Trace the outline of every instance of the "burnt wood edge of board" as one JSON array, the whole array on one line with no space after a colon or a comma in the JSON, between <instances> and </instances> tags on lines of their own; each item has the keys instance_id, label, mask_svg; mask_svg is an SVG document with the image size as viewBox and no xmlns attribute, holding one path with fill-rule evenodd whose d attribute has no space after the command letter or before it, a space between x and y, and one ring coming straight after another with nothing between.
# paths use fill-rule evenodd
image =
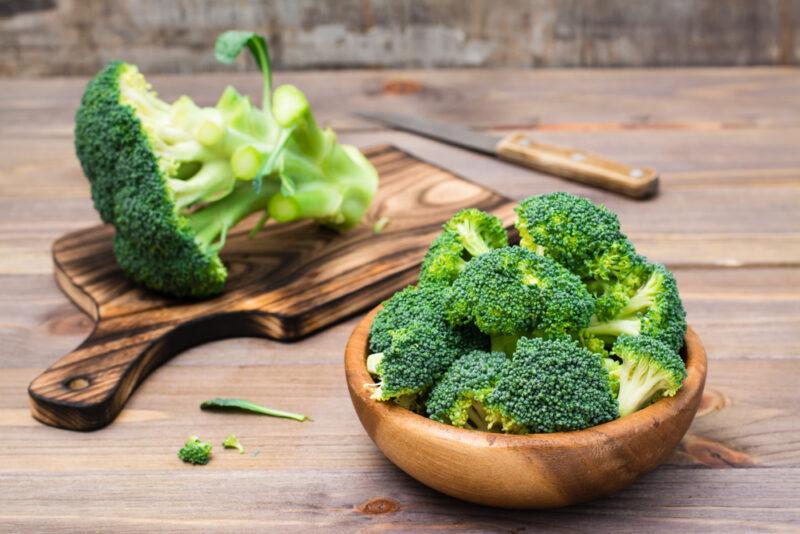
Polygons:
<instances>
[{"instance_id":1,"label":"burnt wood edge of board","mask_svg":"<svg viewBox=\"0 0 800 534\"><path fill-rule=\"evenodd\" d=\"M347 297L372 295L355 300L356 304L345 314L333 315L326 310L340 305L338 300L329 301L315 312L330 319L317 323L312 329L304 329L300 324L303 316L287 316L255 310L233 310L199 316L185 322L139 325L139 335L151 335L147 342L124 344L119 348L106 350L102 346L129 334L129 330L106 331L99 337L98 328L103 322L102 318L97 321L88 337L72 352L89 351L97 353L78 360L73 364L57 362L32 381L28 388L30 409L34 418L47 425L71 430L88 431L100 429L111 423L119 414L132 393L151 372L180 353L208 342L239 337L278 339L282 342L297 342L324 328L330 327L374 306L376 300L386 300L396 289L414 282L417 275L417 266L381 280L382 290L375 292L373 287L365 287ZM280 339L269 333L278 326L283 330ZM131 314L129 325L136 324L137 314ZM114 380L102 380L110 375Z\"/></svg>"}]
</instances>

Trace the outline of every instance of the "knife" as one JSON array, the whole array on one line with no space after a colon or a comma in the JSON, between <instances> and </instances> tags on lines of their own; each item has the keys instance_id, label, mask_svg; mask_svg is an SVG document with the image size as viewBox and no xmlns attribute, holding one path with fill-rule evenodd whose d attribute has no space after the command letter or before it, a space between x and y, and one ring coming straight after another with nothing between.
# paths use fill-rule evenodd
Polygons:
<instances>
[{"instance_id":1,"label":"knife","mask_svg":"<svg viewBox=\"0 0 800 534\"><path fill-rule=\"evenodd\" d=\"M525 133L517 132L501 137L487 134L457 125L437 122L415 117L383 112L357 112L358 116L383 123L395 128L489 155L543 172L637 198L649 197L657 192L659 177L654 169L643 167L632 167L582 150L532 141Z\"/></svg>"}]
</instances>

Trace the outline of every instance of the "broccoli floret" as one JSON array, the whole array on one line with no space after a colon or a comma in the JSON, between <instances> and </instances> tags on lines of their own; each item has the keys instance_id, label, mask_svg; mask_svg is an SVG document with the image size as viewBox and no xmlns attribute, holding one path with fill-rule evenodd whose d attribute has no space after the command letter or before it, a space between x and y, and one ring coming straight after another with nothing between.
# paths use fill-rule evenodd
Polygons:
<instances>
[{"instance_id":1,"label":"broccoli floret","mask_svg":"<svg viewBox=\"0 0 800 534\"><path fill-rule=\"evenodd\" d=\"M468 426L483 430L488 429L482 407L488 394L494 389L502 369L509 359L501 352L473 351L461 357L454 362L432 390L426 404L427 413L431 419L460 427Z\"/></svg>"},{"instance_id":2,"label":"broccoli floret","mask_svg":"<svg viewBox=\"0 0 800 534\"><path fill-rule=\"evenodd\" d=\"M564 193L553 193L529 198L517 207L518 218L517 223L521 238L521 246L554 259L580 277L596 299L595 314L599 319L611 319L647 277L646 260L636 253L635 248L620 230L619 222L616 215L603 206L595 204L588 199Z\"/></svg>"},{"instance_id":3,"label":"broccoli floret","mask_svg":"<svg viewBox=\"0 0 800 534\"><path fill-rule=\"evenodd\" d=\"M179 458L184 462L199 465L206 465L210 460L212 448L211 443L202 441L196 436L191 436L177 453Z\"/></svg>"},{"instance_id":4,"label":"broccoli floret","mask_svg":"<svg viewBox=\"0 0 800 534\"><path fill-rule=\"evenodd\" d=\"M240 454L244 454L245 452L244 448L238 438L235 434L231 434L226 437L222 444L224 448L229 449L234 449L238 450Z\"/></svg>"},{"instance_id":5,"label":"broccoli floret","mask_svg":"<svg viewBox=\"0 0 800 534\"><path fill-rule=\"evenodd\" d=\"M508 363L502 369L496 386L486 399L484 409L489 427L500 425L505 432L522 433L552 432L580 430L618 418L617 404L612 394L608 373L600 357L579 346L575 341L567 339L548 340L537 338L524 338L519 340L516 352Z\"/></svg>"},{"instance_id":6,"label":"broccoli floret","mask_svg":"<svg viewBox=\"0 0 800 534\"><path fill-rule=\"evenodd\" d=\"M587 263L602 253L615 242L626 238L621 232L617 216L603 206L595 204L588 199L561 192L529 197L520 203L515 210L518 216L516 224L521 239L520 246L554 259L582 278L590 278Z\"/></svg>"},{"instance_id":7,"label":"broccoli floret","mask_svg":"<svg viewBox=\"0 0 800 534\"><path fill-rule=\"evenodd\" d=\"M508 236L501 220L495 216L473 208L460 210L447 222L443 225L443 230L432 243L427 252L420 271L420 284L451 284L471 258L481 255L491 250L508 246Z\"/></svg>"},{"instance_id":8,"label":"broccoli floret","mask_svg":"<svg viewBox=\"0 0 800 534\"><path fill-rule=\"evenodd\" d=\"M492 350L512 354L517 339L522 336L560 337L575 334L588 324L594 302L579 278L552 260L519 247L507 247L491 251L470 261L451 286L445 289L445 308L447 320L457 325L474 324L492 339Z\"/></svg>"},{"instance_id":9,"label":"broccoli floret","mask_svg":"<svg viewBox=\"0 0 800 534\"><path fill-rule=\"evenodd\" d=\"M612 351L622 362L620 366L612 371L612 375L618 382L618 399L620 416L625 416L638 410L658 398L675 395L682 385L683 380L686 376L685 364L679 355L664 343L647 336L621 336L613 346Z\"/></svg>"},{"instance_id":10,"label":"broccoli floret","mask_svg":"<svg viewBox=\"0 0 800 534\"><path fill-rule=\"evenodd\" d=\"M685 313L674 277L667 268L659 264L648 265L649 275L646 281L611 319L603 321L594 316L583 334L585 338L598 338L609 344L620 335L636 336L640 334L658 339L676 352L682 347L686 328Z\"/></svg>"},{"instance_id":11,"label":"broccoli floret","mask_svg":"<svg viewBox=\"0 0 800 534\"><path fill-rule=\"evenodd\" d=\"M269 71L265 71L265 108L259 109L232 88L226 89L215 108L200 108L185 96L170 104L160 100L134 65L112 61L88 85L76 115L75 142L77 155L91 186L94 203L103 221L116 226L114 251L120 266L130 278L152 289L178 296L203 297L221 292L228 274L218 255L231 228L252 213L264 211L259 228L268 216L281 222L306 217L345 230L360 219L377 188L377 174L371 165L355 148L336 144L333 132L317 127L303 93L291 86L280 87L272 95Z\"/></svg>"},{"instance_id":12,"label":"broccoli floret","mask_svg":"<svg viewBox=\"0 0 800 534\"><path fill-rule=\"evenodd\" d=\"M416 289L412 287L403 291L397 301L387 303L387 307L379 313L380 321L378 325L373 324L371 346L378 350L368 357L368 365L374 375L379 378L379 383L368 385L374 389L372 397L379 400L397 399L402 403L414 402L418 396L426 393L436 380L440 378L454 360L469 351L488 348L488 340L474 328L451 326L444 318L441 291L436 287Z\"/></svg>"}]
</instances>

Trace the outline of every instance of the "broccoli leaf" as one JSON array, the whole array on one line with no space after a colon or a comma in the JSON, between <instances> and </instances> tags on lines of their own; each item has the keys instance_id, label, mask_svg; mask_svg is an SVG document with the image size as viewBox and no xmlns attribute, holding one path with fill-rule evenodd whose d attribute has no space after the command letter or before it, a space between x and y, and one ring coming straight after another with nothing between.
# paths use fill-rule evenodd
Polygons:
<instances>
[{"instance_id":1,"label":"broccoli leaf","mask_svg":"<svg viewBox=\"0 0 800 534\"><path fill-rule=\"evenodd\" d=\"M201 409L207 410L211 409L230 410L238 410L275 417L291 419L302 422L311 419L305 415L283 411L262 406L246 400L236 399L217 398L201 403Z\"/></svg>"},{"instance_id":2,"label":"broccoli leaf","mask_svg":"<svg viewBox=\"0 0 800 534\"><path fill-rule=\"evenodd\" d=\"M253 32L239 31L228 31L221 34L217 39L215 45L215 58L223 64L232 64L246 46L250 50L264 78L262 109L268 109L271 104L272 81L270 56L267 43L264 37Z\"/></svg>"}]
</instances>

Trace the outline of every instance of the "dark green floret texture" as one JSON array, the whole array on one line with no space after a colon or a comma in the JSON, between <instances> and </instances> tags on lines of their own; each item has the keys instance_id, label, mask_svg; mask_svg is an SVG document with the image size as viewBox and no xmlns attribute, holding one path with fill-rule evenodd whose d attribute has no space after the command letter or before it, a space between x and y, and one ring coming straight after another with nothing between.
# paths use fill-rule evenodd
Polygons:
<instances>
[{"instance_id":1,"label":"dark green floret texture","mask_svg":"<svg viewBox=\"0 0 800 534\"><path fill-rule=\"evenodd\" d=\"M432 390L426 404L427 413L431 419L456 426L463 427L469 424L471 427L486 428L485 416L482 411L482 406L488 396L494 389L502 371L509 359L503 352L473 351L462 356L453 362L447 371Z\"/></svg>"},{"instance_id":2,"label":"dark green floret texture","mask_svg":"<svg viewBox=\"0 0 800 534\"><path fill-rule=\"evenodd\" d=\"M612 393L608 373L600 357L581 347L576 342L567 339L553 340L523 338L519 342L516 351L501 373L496 387L486 399L486 405L495 415L494 420L505 428L518 432L554 432L579 430L610 421L618 417L617 403Z\"/></svg>"},{"instance_id":3,"label":"dark green floret texture","mask_svg":"<svg viewBox=\"0 0 800 534\"><path fill-rule=\"evenodd\" d=\"M685 313L673 274L665 266L648 261L622 231L616 214L590 200L565 193L555 193L528 198L517 207L517 226L521 239L520 245L510 245L501 221L476 209L462 210L449 219L428 250L421 268L419 284L400 291L387 301L372 323L366 365L375 381L365 385L377 401L392 402L442 423L477 431L513 433L543 433L576 431L612 421L679 392L687 373L680 353L687 327Z\"/></svg>"},{"instance_id":4,"label":"dark green floret texture","mask_svg":"<svg viewBox=\"0 0 800 534\"><path fill-rule=\"evenodd\" d=\"M506 247L491 251L470 261L462 273L445 292L445 309L447 320L458 325L474 324L493 340L493 350L513 351L513 341L522 336L538 335L549 338L566 336L588 325L593 309L593 300L578 277L551 259L541 256L521 247Z\"/></svg>"},{"instance_id":5,"label":"dark green floret texture","mask_svg":"<svg viewBox=\"0 0 800 534\"><path fill-rule=\"evenodd\" d=\"M212 448L212 444L208 442L203 442L196 436L191 436L186 442L182 448L177 453L178 457L184 462L197 465L205 465L210 461Z\"/></svg>"},{"instance_id":6,"label":"dark green floret texture","mask_svg":"<svg viewBox=\"0 0 800 534\"><path fill-rule=\"evenodd\" d=\"M383 400L394 398L424 395L456 359L472 350L488 348L488 340L473 327L454 326L444 319L442 293L436 288L417 288L412 286L395 295L378 315L371 328L371 344L373 359L380 382L373 392L375 398Z\"/></svg>"}]
</instances>

